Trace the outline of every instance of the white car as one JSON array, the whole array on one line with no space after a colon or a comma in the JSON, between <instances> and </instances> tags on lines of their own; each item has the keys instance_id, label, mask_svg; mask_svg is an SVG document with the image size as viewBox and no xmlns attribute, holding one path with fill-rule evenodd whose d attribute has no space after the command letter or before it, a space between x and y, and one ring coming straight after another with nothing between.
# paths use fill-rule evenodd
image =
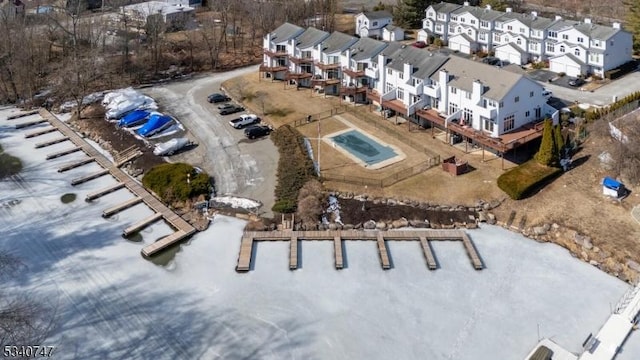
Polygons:
<instances>
[{"instance_id":1,"label":"white car","mask_svg":"<svg viewBox=\"0 0 640 360\"><path fill-rule=\"evenodd\" d=\"M553 95L553 93L545 88L544 87L542 92L543 98L544 96L547 100L550 99Z\"/></svg>"},{"instance_id":2,"label":"white car","mask_svg":"<svg viewBox=\"0 0 640 360\"><path fill-rule=\"evenodd\" d=\"M242 115L238 118L231 120L230 120L229 124L233 127L237 129L240 129L249 125L252 125L257 123L260 122L260 118L257 115L253 114L250 114L246 115Z\"/></svg>"}]
</instances>

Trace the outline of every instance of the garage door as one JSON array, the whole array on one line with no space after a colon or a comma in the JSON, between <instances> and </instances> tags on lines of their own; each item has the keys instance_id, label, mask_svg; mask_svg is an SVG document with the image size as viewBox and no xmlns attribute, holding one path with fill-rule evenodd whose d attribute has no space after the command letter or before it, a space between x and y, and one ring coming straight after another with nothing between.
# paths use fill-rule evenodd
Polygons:
<instances>
[{"instance_id":1,"label":"garage door","mask_svg":"<svg viewBox=\"0 0 640 360\"><path fill-rule=\"evenodd\" d=\"M580 68L577 66L575 66L558 62L551 62L550 65L550 70L553 72L560 73L562 72L569 76L576 77L580 75Z\"/></svg>"},{"instance_id":2,"label":"garage door","mask_svg":"<svg viewBox=\"0 0 640 360\"><path fill-rule=\"evenodd\" d=\"M509 54L509 61L511 64L522 65L522 62L520 54Z\"/></svg>"}]
</instances>

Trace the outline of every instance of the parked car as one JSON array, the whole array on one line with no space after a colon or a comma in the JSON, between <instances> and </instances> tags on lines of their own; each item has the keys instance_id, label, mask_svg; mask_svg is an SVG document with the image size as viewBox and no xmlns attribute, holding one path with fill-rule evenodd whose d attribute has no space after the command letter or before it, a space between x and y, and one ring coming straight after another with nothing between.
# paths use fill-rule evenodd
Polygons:
<instances>
[{"instance_id":1,"label":"parked car","mask_svg":"<svg viewBox=\"0 0 640 360\"><path fill-rule=\"evenodd\" d=\"M219 107L221 116L222 115L226 115L231 114L238 112L245 111L244 107L238 105L232 104L225 104L225 106Z\"/></svg>"},{"instance_id":2,"label":"parked car","mask_svg":"<svg viewBox=\"0 0 640 360\"><path fill-rule=\"evenodd\" d=\"M273 130L269 127L264 125L253 125L248 127L244 130L244 134L247 138L252 139L253 139L268 135Z\"/></svg>"},{"instance_id":3,"label":"parked car","mask_svg":"<svg viewBox=\"0 0 640 360\"><path fill-rule=\"evenodd\" d=\"M255 124L261 121L260 120L260 119L257 115L253 114L245 114L240 116L240 117L229 121L229 124L233 127L237 129L240 129L247 126Z\"/></svg>"},{"instance_id":4,"label":"parked car","mask_svg":"<svg viewBox=\"0 0 640 360\"><path fill-rule=\"evenodd\" d=\"M582 85L586 83L585 82L582 78L577 78L570 80L568 83L570 86L577 87Z\"/></svg>"},{"instance_id":5,"label":"parked car","mask_svg":"<svg viewBox=\"0 0 640 360\"><path fill-rule=\"evenodd\" d=\"M544 87L542 92L543 98L544 96L547 100L550 99L553 95L553 93L545 88Z\"/></svg>"},{"instance_id":6,"label":"parked car","mask_svg":"<svg viewBox=\"0 0 640 360\"><path fill-rule=\"evenodd\" d=\"M422 41L417 41L413 43L412 46L418 48L423 48L427 47L427 46L426 42Z\"/></svg>"},{"instance_id":7,"label":"parked car","mask_svg":"<svg viewBox=\"0 0 640 360\"><path fill-rule=\"evenodd\" d=\"M501 63L501 60L498 58L490 56L483 58L481 61L486 64L493 65L493 66L498 65Z\"/></svg>"},{"instance_id":8,"label":"parked car","mask_svg":"<svg viewBox=\"0 0 640 360\"><path fill-rule=\"evenodd\" d=\"M208 96L208 101L211 103L217 103L230 101L231 99L227 96L223 94L219 93L213 93Z\"/></svg>"}]
</instances>

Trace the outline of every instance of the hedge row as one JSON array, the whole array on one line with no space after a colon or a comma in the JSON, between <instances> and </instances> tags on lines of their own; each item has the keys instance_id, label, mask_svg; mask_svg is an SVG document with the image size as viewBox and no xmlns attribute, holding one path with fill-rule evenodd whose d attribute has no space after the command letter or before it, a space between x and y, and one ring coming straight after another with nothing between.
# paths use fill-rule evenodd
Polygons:
<instances>
[{"instance_id":1,"label":"hedge row","mask_svg":"<svg viewBox=\"0 0 640 360\"><path fill-rule=\"evenodd\" d=\"M544 166L533 159L502 174L497 181L497 185L514 200L518 200L532 194L537 190L545 185L549 181L559 175L561 171L560 168Z\"/></svg>"},{"instance_id":2,"label":"hedge row","mask_svg":"<svg viewBox=\"0 0 640 360\"><path fill-rule=\"evenodd\" d=\"M166 203L170 204L176 201L182 201L202 195L208 195L211 191L210 177L206 172L197 173L194 167L190 165L182 163L168 163L153 167L149 172L145 174L142 180L143 185L155 193Z\"/></svg>"},{"instance_id":3,"label":"hedge row","mask_svg":"<svg viewBox=\"0 0 640 360\"><path fill-rule=\"evenodd\" d=\"M604 108L587 111L585 114L585 119L590 122L597 120L609 113L614 112L635 101L640 100L640 91L637 91L619 100Z\"/></svg>"},{"instance_id":4,"label":"hedge row","mask_svg":"<svg viewBox=\"0 0 640 360\"><path fill-rule=\"evenodd\" d=\"M277 183L275 189L275 197L276 201L272 209L274 212L283 213L291 213L296 211L297 205L298 194L303 185L309 180L315 176L313 163L307 155L304 145L304 137L296 130L287 124L279 128L272 133L271 137L274 143L278 148L280 156L277 171Z\"/></svg>"}]
</instances>

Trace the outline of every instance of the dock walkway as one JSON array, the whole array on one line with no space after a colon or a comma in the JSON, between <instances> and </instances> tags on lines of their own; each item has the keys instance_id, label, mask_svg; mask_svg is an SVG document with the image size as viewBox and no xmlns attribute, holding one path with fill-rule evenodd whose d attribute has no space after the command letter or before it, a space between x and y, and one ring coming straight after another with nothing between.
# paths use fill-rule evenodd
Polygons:
<instances>
[{"instance_id":1,"label":"dock walkway","mask_svg":"<svg viewBox=\"0 0 640 360\"><path fill-rule=\"evenodd\" d=\"M66 124L51 113L45 109L40 109L39 113L42 118L54 127L73 143L76 147L81 149L86 155L93 159L101 166L105 169L118 181L124 184L136 197L141 199L145 204L155 212L161 214L165 221L178 231L142 249L143 255L150 256L173 244L190 236L196 232L195 228L171 210L151 194L132 178L85 140Z\"/></svg>"},{"instance_id":2,"label":"dock walkway","mask_svg":"<svg viewBox=\"0 0 640 360\"><path fill-rule=\"evenodd\" d=\"M342 269L344 266L342 241L353 240L376 241L382 269L388 269L392 268L391 259L386 245L386 241L420 241L427 264L429 270L436 270L438 265L428 241L443 241L448 240L461 241L471 261L472 266L477 270L483 269L484 265L478 253L469 236L463 230L419 230L389 231L342 230L330 231L302 231L280 230L276 231L246 231L242 236L236 271L245 273L251 269L254 241L290 241L290 252L289 267L292 271L298 268L299 241L310 240L329 240L334 242L335 269Z\"/></svg>"}]
</instances>

